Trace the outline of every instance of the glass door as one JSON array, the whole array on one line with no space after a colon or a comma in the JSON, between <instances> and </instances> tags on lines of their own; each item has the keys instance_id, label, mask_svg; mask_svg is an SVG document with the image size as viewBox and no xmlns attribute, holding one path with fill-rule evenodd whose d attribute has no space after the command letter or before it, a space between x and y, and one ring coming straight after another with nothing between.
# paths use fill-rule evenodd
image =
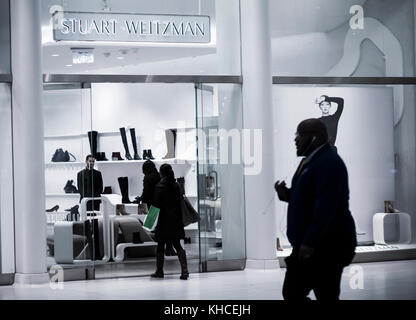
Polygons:
<instances>
[{"instance_id":1,"label":"glass door","mask_svg":"<svg viewBox=\"0 0 416 320\"><path fill-rule=\"evenodd\" d=\"M92 134L91 105L91 94L90 86L82 83L50 83L44 85L43 97L44 123L45 177L45 212L47 224L47 262L49 270L63 269L64 280L71 278L74 270L86 269L89 280L94 277L95 262L103 258L102 249L98 244L103 228L98 216L99 206L85 199L93 197L97 194L94 190L98 188L94 170L95 160L92 156L94 152L94 138Z\"/></svg>"},{"instance_id":2,"label":"glass door","mask_svg":"<svg viewBox=\"0 0 416 320\"><path fill-rule=\"evenodd\" d=\"M244 170L242 160L242 117L241 86L234 84L197 84L195 88L196 102L197 143L198 209L201 219L199 227L200 251L200 262L202 272L211 271L244 268L245 254L245 221L244 198Z\"/></svg>"}]
</instances>

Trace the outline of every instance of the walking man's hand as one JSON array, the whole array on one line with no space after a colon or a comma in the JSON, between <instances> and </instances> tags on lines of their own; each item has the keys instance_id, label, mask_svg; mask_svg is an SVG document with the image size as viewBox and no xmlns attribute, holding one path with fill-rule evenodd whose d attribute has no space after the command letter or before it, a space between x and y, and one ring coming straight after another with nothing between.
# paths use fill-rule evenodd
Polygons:
<instances>
[{"instance_id":1,"label":"walking man's hand","mask_svg":"<svg viewBox=\"0 0 416 320\"><path fill-rule=\"evenodd\" d=\"M280 200L288 202L289 198L288 196L289 192L289 190L286 186L286 185L285 181L277 181L274 186Z\"/></svg>"}]
</instances>

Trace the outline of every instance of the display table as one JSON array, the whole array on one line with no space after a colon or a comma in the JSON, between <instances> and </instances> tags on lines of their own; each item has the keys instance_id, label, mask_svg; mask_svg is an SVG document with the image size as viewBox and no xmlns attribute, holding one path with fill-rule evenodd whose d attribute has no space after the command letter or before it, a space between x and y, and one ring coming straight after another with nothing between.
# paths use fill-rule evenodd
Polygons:
<instances>
[{"instance_id":1,"label":"display table","mask_svg":"<svg viewBox=\"0 0 416 320\"><path fill-rule=\"evenodd\" d=\"M103 202L104 204L103 209L104 215L108 217L108 224L107 241L110 245L110 254L114 262L120 262L124 260L124 250L127 248L141 247L146 248L152 248L156 249L157 243L153 241L146 241L143 243L123 243L117 244L116 249L115 246L116 239L115 241L114 225L117 219L122 219L127 216L119 216L115 215L115 209L117 204L122 204L122 199L121 195L115 194L107 194L102 196ZM137 212L138 204L124 204L129 217L139 220L140 218L144 223L145 215L138 215Z\"/></svg>"},{"instance_id":2,"label":"display table","mask_svg":"<svg viewBox=\"0 0 416 320\"><path fill-rule=\"evenodd\" d=\"M399 213L378 213L374 214L373 219L373 236L375 244L380 244L384 245L389 244L406 244L410 243L412 238L411 225L411 219L410 215L406 213L401 212ZM385 227L386 223L388 223L390 219L398 219L399 222L398 225L399 240L395 242L389 241L385 239Z\"/></svg>"}]
</instances>

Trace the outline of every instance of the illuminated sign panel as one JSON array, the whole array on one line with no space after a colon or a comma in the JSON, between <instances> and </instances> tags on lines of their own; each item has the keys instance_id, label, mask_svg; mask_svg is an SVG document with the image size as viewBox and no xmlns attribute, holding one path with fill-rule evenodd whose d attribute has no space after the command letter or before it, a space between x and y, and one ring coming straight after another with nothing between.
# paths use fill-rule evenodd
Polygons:
<instances>
[{"instance_id":1,"label":"illuminated sign panel","mask_svg":"<svg viewBox=\"0 0 416 320\"><path fill-rule=\"evenodd\" d=\"M58 12L53 13L53 19L57 22L54 29L54 40L59 41L103 41L136 42L199 43L210 43L210 18L206 16L153 15L122 14L108 13L94 13Z\"/></svg>"}]
</instances>

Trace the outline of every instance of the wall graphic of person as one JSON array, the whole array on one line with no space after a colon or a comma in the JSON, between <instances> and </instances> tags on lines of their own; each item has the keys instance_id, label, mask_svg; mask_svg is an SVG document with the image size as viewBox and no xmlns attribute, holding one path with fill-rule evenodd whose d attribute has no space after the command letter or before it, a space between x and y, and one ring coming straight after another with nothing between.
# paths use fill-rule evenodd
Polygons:
<instances>
[{"instance_id":1,"label":"wall graphic of person","mask_svg":"<svg viewBox=\"0 0 416 320\"><path fill-rule=\"evenodd\" d=\"M335 144L337 136L338 126L339 120L342 114L344 106L344 99L339 97L330 97L323 95L316 99L315 103L319 105L320 110L322 111L322 117L318 118L320 120L324 123L326 127L328 132L329 140L330 145L336 149ZM329 112L332 106L331 102L335 102L337 104L337 108L336 112L331 116Z\"/></svg>"}]
</instances>

